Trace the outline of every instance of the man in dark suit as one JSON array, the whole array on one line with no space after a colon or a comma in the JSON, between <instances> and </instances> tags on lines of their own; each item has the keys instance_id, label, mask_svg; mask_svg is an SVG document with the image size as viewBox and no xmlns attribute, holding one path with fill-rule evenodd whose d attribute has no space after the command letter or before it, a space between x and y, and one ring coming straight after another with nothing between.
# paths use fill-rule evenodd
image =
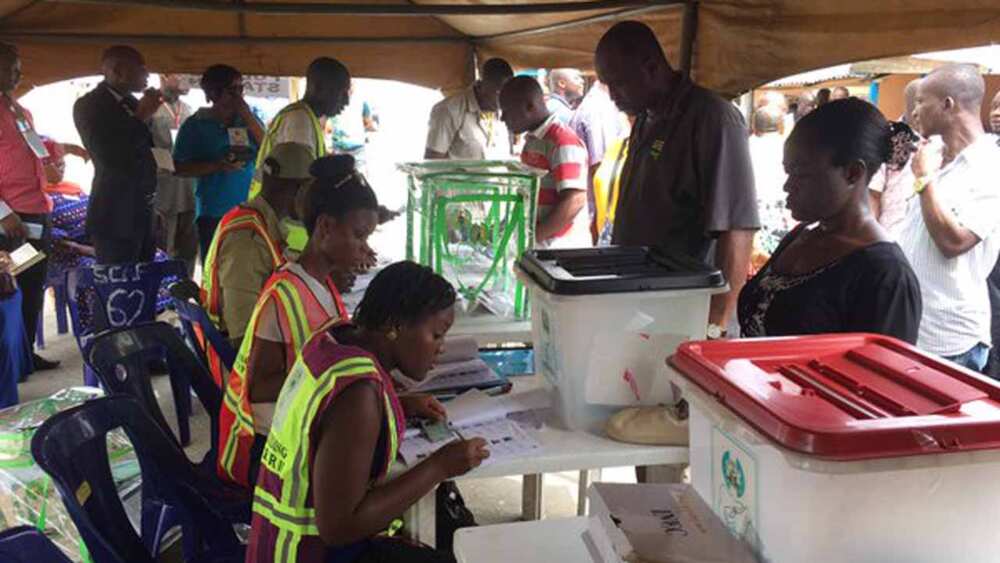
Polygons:
<instances>
[{"instance_id":1,"label":"man in dark suit","mask_svg":"<svg viewBox=\"0 0 1000 563\"><path fill-rule=\"evenodd\" d=\"M105 80L94 89L79 99L74 106L74 121L84 145L92 157L95 171L89 203L86 228L95 248L97 262L103 264L128 263L152 261L155 249L153 234L152 208L157 182L157 163L153 153L152 136L146 124L162 103L162 98L158 90L148 89L140 100L132 95L146 89L148 74L142 54L129 46L115 46L106 50L102 58L102 68Z\"/></svg>"}]
</instances>

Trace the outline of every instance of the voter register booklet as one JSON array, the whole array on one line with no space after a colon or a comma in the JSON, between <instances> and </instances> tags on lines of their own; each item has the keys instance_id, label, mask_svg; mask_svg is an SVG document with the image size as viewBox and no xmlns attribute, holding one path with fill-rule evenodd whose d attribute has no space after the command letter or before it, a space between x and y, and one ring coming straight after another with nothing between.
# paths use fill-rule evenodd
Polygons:
<instances>
[{"instance_id":1,"label":"voter register booklet","mask_svg":"<svg viewBox=\"0 0 1000 563\"><path fill-rule=\"evenodd\" d=\"M541 449L541 444L510 416L547 408L551 402L547 391L539 390L518 394L494 397L476 389L472 389L444 405L449 415L445 428L433 425L407 430L399 450L404 462L408 465L413 466L454 440L478 437L484 439L491 454L484 464L508 458L536 453Z\"/></svg>"}]
</instances>

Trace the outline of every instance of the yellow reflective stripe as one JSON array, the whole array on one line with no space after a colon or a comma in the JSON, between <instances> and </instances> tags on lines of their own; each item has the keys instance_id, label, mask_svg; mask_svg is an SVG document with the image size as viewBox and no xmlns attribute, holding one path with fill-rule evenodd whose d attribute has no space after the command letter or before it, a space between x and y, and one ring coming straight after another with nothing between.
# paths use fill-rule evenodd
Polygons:
<instances>
[{"instance_id":1,"label":"yellow reflective stripe","mask_svg":"<svg viewBox=\"0 0 1000 563\"><path fill-rule=\"evenodd\" d=\"M287 381L282 393L288 392L294 395L280 397L275 419L282 418L282 423L273 428L268 442L279 450L287 447L292 455L291 463L278 467L282 470L276 475L282 480L281 501L261 486L256 488L253 510L274 525L278 531L275 552L275 561L295 561L303 536L318 536L319 532L315 522L315 508L306 508L310 482L308 453L311 449L309 430L323 401L335 388L340 378L378 373L374 361L366 357L351 357L339 361L324 371L320 378L314 378L298 352L296 367L302 371L289 376L296 382L291 384ZM388 456L394 457L398 448L395 415L388 393L383 392L386 404L390 435ZM262 467L270 471L266 461L262 459ZM398 529L398 524L394 522L392 528ZM288 455L280 454L286 460Z\"/></svg>"},{"instance_id":2,"label":"yellow reflective stripe","mask_svg":"<svg viewBox=\"0 0 1000 563\"><path fill-rule=\"evenodd\" d=\"M231 475L237 452L238 434L237 429L242 428L254 433L252 413L245 413L242 409L242 396L237 394L233 391L232 386L227 384L224 399L230 410L236 413L235 422L235 428L230 426L230 432L222 452L222 466ZM241 382L241 391L244 393L248 392L247 365L259 317L263 309L262 305L268 302L269 293L265 293L259 299L257 304L254 308L238 352L231 374L236 376Z\"/></svg>"},{"instance_id":3,"label":"yellow reflective stripe","mask_svg":"<svg viewBox=\"0 0 1000 563\"><path fill-rule=\"evenodd\" d=\"M329 377L324 373L310 394L305 399L305 404L301 406L303 410L298 433L300 439L291 463L290 478L283 483L282 498L287 499L291 505L304 505L309 489L309 473L307 453L312 447L309 429L322 401L322 399L335 388L337 376Z\"/></svg>"},{"instance_id":4,"label":"yellow reflective stripe","mask_svg":"<svg viewBox=\"0 0 1000 563\"><path fill-rule=\"evenodd\" d=\"M257 486L254 491L254 510L261 509L261 512L267 512L274 515L278 519L286 525L295 526L297 530L301 530L305 527L316 527L316 512L314 508L301 507L297 508L283 504L267 491L261 487Z\"/></svg>"},{"instance_id":5,"label":"yellow reflective stripe","mask_svg":"<svg viewBox=\"0 0 1000 563\"><path fill-rule=\"evenodd\" d=\"M398 453L396 418L396 413L394 409L388 393L384 393L386 412L388 423L389 441L386 462L386 476Z\"/></svg>"},{"instance_id":6,"label":"yellow reflective stripe","mask_svg":"<svg viewBox=\"0 0 1000 563\"><path fill-rule=\"evenodd\" d=\"M300 440L292 462L292 478L284 483L283 492L283 497L298 505L304 505L308 492L308 486L302 486L309 481L307 453L311 447L309 435L309 429L322 401L334 388L339 378L349 376L371 373L374 369L374 364L370 358L348 358L335 364L321 375L317 384L304 407L304 411L299 432Z\"/></svg>"},{"instance_id":7,"label":"yellow reflective stripe","mask_svg":"<svg viewBox=\"0 0 1000 563\"><path fill-rule=\"evenodd\" d=\"M294 350L301 350L309 333L308 317L300 295L294 285L290 282L283 280L274 285L274 289L279 297L279 302L283 305L288 323L291 329L292 342Z\"/></svg>"},{"instance_id":8,"label":"yellow reflective stripe","mask_svg":"<svg viewBox=\"0 0 1000 563\"><path fill-rule=\"evenodd\" d=\"M231 407L236 416L237 421L242 422L241 426L253 430L253 425L252 418L240 407L242 396L232 393L228 387L224 396L225 402Z\"/></svg>"}]
</instances>

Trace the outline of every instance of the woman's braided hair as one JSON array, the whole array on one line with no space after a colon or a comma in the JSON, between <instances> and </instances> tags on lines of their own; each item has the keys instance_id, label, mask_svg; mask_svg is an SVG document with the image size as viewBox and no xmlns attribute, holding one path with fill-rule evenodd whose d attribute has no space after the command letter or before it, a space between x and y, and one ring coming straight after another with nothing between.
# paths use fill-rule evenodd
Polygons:
<instances>
[{"instance_id":1,"label":"woman's braided hair","mask_svg":"<svg viewBox=\"0 0 1000 563\"><path fill-rule=\"evenodd\" d=\"M359 327L371 330L380 330L419 323L427 317L454 305L457 293L449 282L429 268L410 261L393 263L377 274L368 287L362 300L355 312L354 321Z\"/></svg>"}]
</instances>

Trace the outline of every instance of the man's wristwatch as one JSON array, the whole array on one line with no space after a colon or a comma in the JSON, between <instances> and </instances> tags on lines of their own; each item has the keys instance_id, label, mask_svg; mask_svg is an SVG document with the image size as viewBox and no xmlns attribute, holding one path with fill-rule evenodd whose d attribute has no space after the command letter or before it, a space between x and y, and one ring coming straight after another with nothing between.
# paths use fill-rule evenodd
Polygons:
<instances>
[{"instance_id":1,"label":"man's wristwatch","mask_svg":"<svg viewBox=\"0 0 1000 563\"><path fill-rule=\"evenodd\" d=\"M921 194L925 189L932 181L932 177L928 176L923 176L915 179L914 182L913 189L915 194Z\"/></svg>"},{"instance_id":2,"label":"man's wristwatch","mask_svg":"<svg viewBox=\"0 0 1000 563\"><path fill-rule=\"evenodd\" d=\"M710 340L720 339L726 336L727 332L724 328L719 325L713 323L709 323L706 333L707 338Z\"/></svg>"}]
</instances>

